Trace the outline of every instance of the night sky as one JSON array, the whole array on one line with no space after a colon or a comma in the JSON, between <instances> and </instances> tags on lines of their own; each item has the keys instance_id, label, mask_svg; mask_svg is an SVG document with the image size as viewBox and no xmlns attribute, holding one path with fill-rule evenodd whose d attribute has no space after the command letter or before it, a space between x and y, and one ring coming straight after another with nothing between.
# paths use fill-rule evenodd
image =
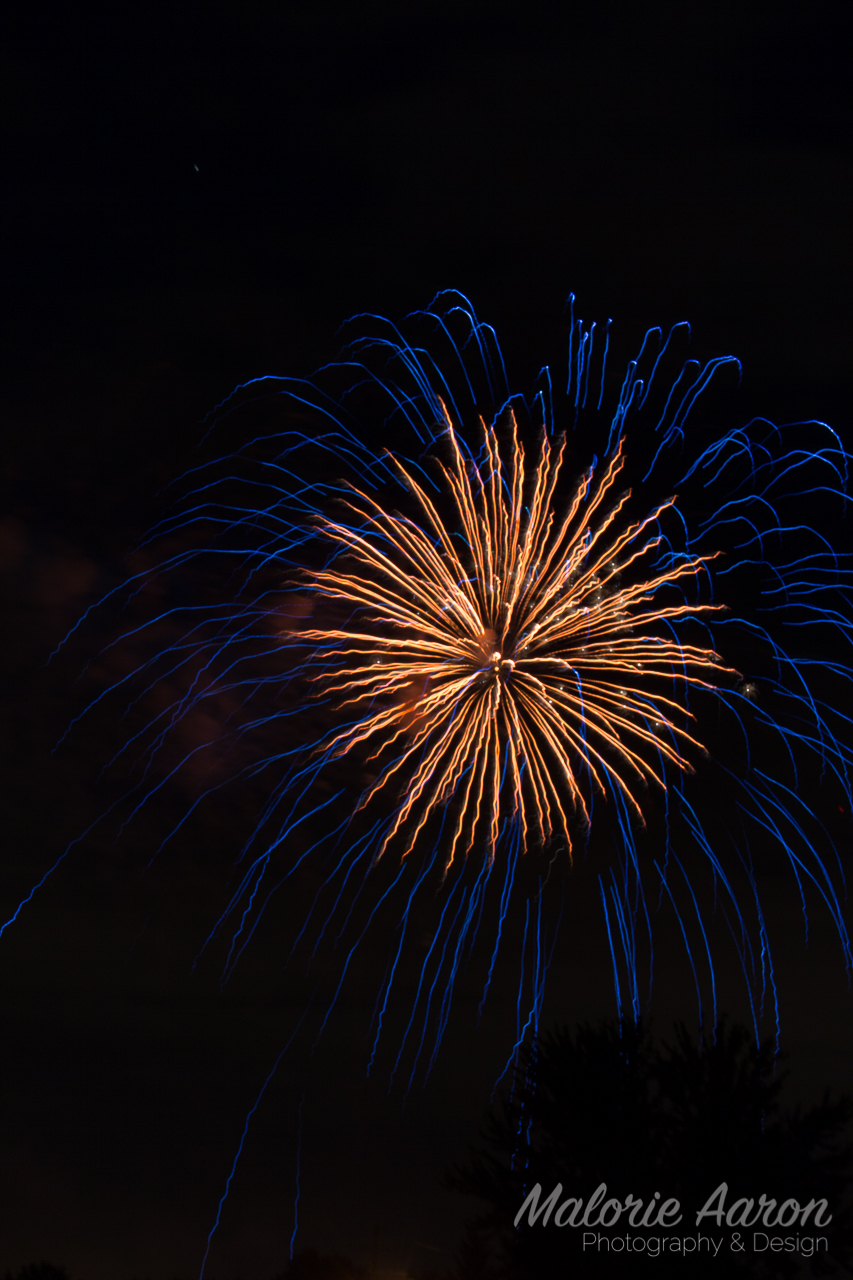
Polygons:
<instances>
[{"instance_id":1,"label":"night sky","mask_svg":"<svg viewBox=\"0 0 853 1280\"><path fill-rule=\"evenodd\" d=\"M690 319L698 355L737 354L745 370L726 407L730 426L759 412L779 422L810 416L831 422L850 446L853 169L846 3L661 0L646 4L552 2L268 3L237 4L20 6L3 34L3 342L0 564L3 586L3 920L64 849L113 803L117 784L98 776L125 733L113 714L95 716L51 751L96 688L83 671L110 633L95 622L48 664L47 657L84 608L123 578L127 552L158 516L161 489L191 461L207 412L237 384L266 373L305 375L337 354L339 324L356 311L400 317L448 286L462 290L500 335L512 386L526 391L565 335L565 298L573 290L583 317L613 320L625 356L650 325ZM224 895L240 812L212 813L145 872L159 830L156 812L121 835L104 823L81 841L0 940L0 1271L48 1258L78 1280L175 1280L196 1274L249 1107L304 1007L307 986L281 967L290 939L287 912L260 937L221 996L215 966L190 968ZM505 1057L510 1014L498 1007L474 1033L475 988L462 988L444 1049L427 1087L387 1096L387 1074L364 1080L366 1034L387 950L368 946L315 1057L285 1059L254 1120L210 1256L209 1280L267 1280L285 1268L293 1229L299 1102L303 1096L298 1246L420 1270L447 1264L467 1209L440 1181L474 1138ZM840 949L828 921L816 918L807 950L794 884L768 871L765 891L774 932L784 1047L791 1055L793 1097L850 1085L851 1006ZM571 904L546 1020L612 1017L615 1009L600 918ZM653 1014L662 1028L696 1012L688 973L677 963L659 970ZM727 1009L744 1017L742 983L722 966Z\"/></svg>"}]
</instances>

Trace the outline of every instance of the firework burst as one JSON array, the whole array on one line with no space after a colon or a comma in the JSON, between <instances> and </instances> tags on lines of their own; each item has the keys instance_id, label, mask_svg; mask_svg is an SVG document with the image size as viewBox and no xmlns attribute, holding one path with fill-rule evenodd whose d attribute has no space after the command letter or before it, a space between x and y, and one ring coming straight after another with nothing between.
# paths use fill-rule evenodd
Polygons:
<instances>
[{"instance_id":1,"label":"firework burst","mask_svg":"<svg viewBox=\"0 0 853 1280\"><path fill-rule=\"evenodd\" d=\"M494 428L483 426L480 462L466 457L448 417L445 435L451 462L439 464L443 491L451 500L450 518L445 520L423 486L398 459L389 459L415 502L420 520L393 515L366 493L354 491L347 524L323 520L323 534L354 566L347 573L336 558L311 581L317 594L353 605L373 624L369 630L306 631L301 638L317 645L326 669L316 678L340 708L369 706L371 711L335 735L321 748L336 756L368 743L374 758L392 756L360 803L364 806L383 791L402 790L403 799L376 852L380 856L398 833L405 830L403 856L411 854L432 812L457 799L455 820L443 854L447 870L457 855L481 846L493 859L500 838L502 810L520 824L523 846L562 835L569 850L576 814L590 822L582 782L588 777L603 794L616 787L641 819L635 780L664 786L663 763L690 770L684 751L701 744L679 724L689 713L677 695L688 686L706 687L720 660L712 650L678 643L660 633L664 623L718 609L720 605L660 604L660 592L702 573L710 557L688 557L628 586L621 582L660 549L657 521L669 502L620 530L618 521L631 493L610 497L624 464L620 445L597 480L587 471L561 516L556 507L566 446L542 435L532 476L510 411L506 467Z\"/></svg>"},{"instance_id":2,"label":"firework burst","mask_svg":"<svg viewBox=\"0 0 853 1280\"><path fill-rule=\"evenodd\" d=\"M543 886L580 842L600 859L597 886L619 1009L639 1015L650 988L655 915L671 907L686 948L701 1007L716 1000L709 917L721 920L739 956L757 1027L774 974L755 861L787 863L806 911L816 901L830 913L847 964L851 953L842 904L845 858L823 819L828 802L849 813L850 722L841 708L852 677L843 652L852 634L849 563L832 545L846 502L848 456L831 428L814 422L779 429L761 420L721 434L687 420L717 373L737 361L670 362L687 326L649 331L620 385L605 377L610 335L573 319L564 392L558 394L546 369L532 398L511 395L495 336L454 293L397 327L360 317L370 331L310 382L262 378L239 389L213 416L211 432L239 425L241 441L191 473L183 497L151 537L171 550L131 580L126 599L153 583L168 607L129 632L124 665L111 688L147 711L119 753L141 759L128 817L173 786L185 811L165 839L226 785L258 797L258 813L236 859L234 887L204 946L224 937L226 981L281 886L312 870L314 889L293 938L313 962L324 945L339 973L321 1021L324 1028L356 950L381 920L394 942L376 1001L374 1055L405 951L415 963L414 995L391 1075L409 1045L412 1079L427 1040L434 1056L448 1021L456 978L483 936L483 1000L515 909L519 983L515 1048L541 1015L545 977L557 937L559 895ZM426 951L411 942L417 913L428 922Z\"/></svg>"}]
</instances>

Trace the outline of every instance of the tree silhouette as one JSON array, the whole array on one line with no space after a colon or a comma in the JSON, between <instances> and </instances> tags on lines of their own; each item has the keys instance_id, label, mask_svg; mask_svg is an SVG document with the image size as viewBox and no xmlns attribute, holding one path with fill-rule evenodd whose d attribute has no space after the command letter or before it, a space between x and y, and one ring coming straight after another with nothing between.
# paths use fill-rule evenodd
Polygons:
<instances>
[{"instance_id":1,"label":"tree silhouette","mask_svg":"<svg viewBox=\"0 0 853 1280\"><path fill-rule=\"evenodd\" d=\"M510 1101L490 1112L482 1143L468 1164L450 1174L451 1185L485 1203L485 1212L473 1223L455 1270L456 1280L533 1280L570 1273L574 1276L692 1276L738 1274L773 1278L799 1274L842 1275L853 1258L853 1217L848 1202L852 1146L843 1137L853 1111L849 1098L830 1099L807 1109L781 1106L782 1079L770 1040L756 1050L745 1027L720 1025L714 1038L696 1041L678 1024L672 1043L655 1049L644 1026L625 1022L559 1030L537 1042L521 1065ZM512 1224L527 1195L539 1183L541 1205L557 1183L563 1184L559 1200L577 1196L586 1203L599 1184L606 1183L608 1198L678 1199L683 1217L677 1227L632 1228L624 1215L612 1228L588 1227L606 1236L714 1235L727 1241L719 1256L582 1250L583 1227ZM828 1227L762 1228L769 1235L827 1235L830 1254L814 1254L807 1266L801 1253L753 1253L751 1231L744 1254L730 1252L731 1228L706 1221L697 1229L695 1215L722 1182L728 1183L727 1208L740 1198L810 1201L826 1198L833 1217Z\"/></svg>"}]
</instances>

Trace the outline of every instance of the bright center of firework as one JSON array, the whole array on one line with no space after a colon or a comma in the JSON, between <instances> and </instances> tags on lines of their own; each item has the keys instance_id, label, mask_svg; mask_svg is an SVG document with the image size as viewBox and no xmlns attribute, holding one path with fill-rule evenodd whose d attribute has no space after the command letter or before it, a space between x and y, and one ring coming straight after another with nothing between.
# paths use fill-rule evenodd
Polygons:
<instances>
[{"instance_id":1,"label":"bright center of firework","mask_svg":"<svg viewBox=\"0 0 853 1280\"><path fill-rule=\"evenodd\" d=\"M500 647L498 647L499 638L495 630L488 627L481 635L477 646L478 652L474 658L474 665L488 670L496 677L510 675L515 666L515 659L504 656L504 650L511 647L506 637L500 638Z\"/></svg>"},{"instance_id":2,"label":"bright center of firework","mask_svg":"<svg viewBox=\"0 0 853 1280\"><path fill-rule=\"evenodd\" d=\"M370 495L354 489L347 523L323 522L332 550L328 566L312 582L319 594L344 602L354 620L346 629L302 633L323 653L322 687L347 713L348 724L321 748L336 757L366 745L380 771L360 802L365 806L379 791L399 796L396 815L379 853L401 832L404 857L433 813L452 812L448 861L481 843L493 857L503 825L510 820L541 842L559 834L571 848L570 824L588 820L587 796L593 787L608 795L617 789L642 819L635 787L653 781L664 787L664 762L691 769L683 749L700 745L684 726L692 718L683 699L689 685L710 687L701 676L718 667L716 653L675 641L672 621L713 607L680 603L660 602L670 586L701 571L702 559L659 557L656 524L669 501L633 524L621 515L631 493L607 500L624 463L620 445L596 480L592 469L576 483L570 500L558 496L564 446L542 438L536 467L529 469L512 420L509 444L502 450L494 428L485 428L479 463L464 453L448 418L449 464L441 463L443 510L401 460L388 459L413 498L418 519L392 514Z\"/></svg>"}]
</instances>

